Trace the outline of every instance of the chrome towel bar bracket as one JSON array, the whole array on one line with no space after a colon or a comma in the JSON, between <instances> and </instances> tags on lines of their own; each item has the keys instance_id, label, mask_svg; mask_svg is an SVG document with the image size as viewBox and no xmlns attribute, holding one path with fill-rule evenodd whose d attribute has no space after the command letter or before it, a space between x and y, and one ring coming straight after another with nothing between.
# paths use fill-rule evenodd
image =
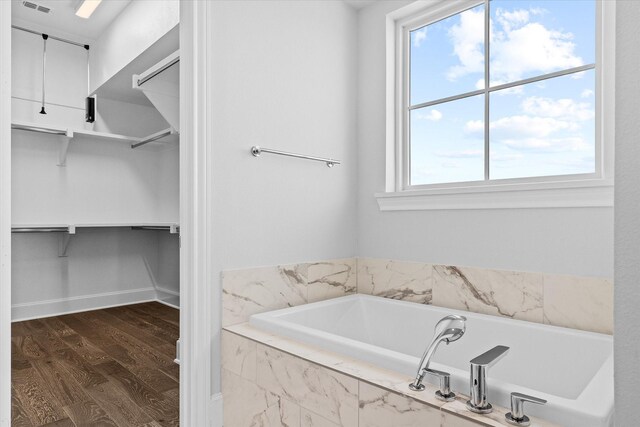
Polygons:
<instances>
[{"instance_id":1,"label":"chrome towel bar bracket","mask_svg":"<svg viewBox=\"0 0 640 427\"><path fill-rule=\"evenodd\" d=\"M263 148L259 146L253 146L250 151L254 157L259 157L263 153L268 153L286 156L311 160L323 162L327 165L327 167L331 168L335 165L340 165L342 161L333 159L299 154L277 150L267 148Z\"/></svg>"}]
</instances>

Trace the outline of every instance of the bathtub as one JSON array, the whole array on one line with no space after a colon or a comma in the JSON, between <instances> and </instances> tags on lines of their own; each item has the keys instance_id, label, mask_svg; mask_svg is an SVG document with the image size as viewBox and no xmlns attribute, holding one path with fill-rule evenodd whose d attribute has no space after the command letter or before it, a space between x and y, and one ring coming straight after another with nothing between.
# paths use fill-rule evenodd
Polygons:
<instances>
[{"instance_id":1,"label":"bathtub","mask_svg":"<svg viewBox=\"0 0 640 427\"><path fill-rule=\"evenodd\" d=\"M451 373L452 390L469 395L469 360L497 345L510 346L509 354L488 370L489 402L508 408L510 392L517 391L545 399L549 402L544 406L525 404L525 412L564 426L596 427L613 425L613 405L614 401L612 336L563 328L365 295L352 295L330 300L253 315L249 323L258 328L364 361L407 375L407 380L414 378L422 354L431 339L436 322L447 314L460 314L468 317L466 332L461 339L449 345L440 344L430 367ZM438 380L427 375L426 379L436 385Z\"/></svg>"}]
</instances>

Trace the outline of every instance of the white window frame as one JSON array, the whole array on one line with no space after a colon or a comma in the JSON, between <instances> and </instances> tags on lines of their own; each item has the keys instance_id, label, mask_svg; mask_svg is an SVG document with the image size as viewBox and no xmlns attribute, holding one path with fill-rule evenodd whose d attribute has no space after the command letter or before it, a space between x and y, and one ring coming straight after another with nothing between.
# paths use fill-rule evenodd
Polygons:
<instances>
[{"instance_id":1,"label":"white window frame","mask_svg":"<svg viewBox=\"0 0 640 427\"><path fill-rule=\"evenodd\" d=\"M408 108L409 104L409 74L408 59L411 31L486 2L482 0L441 0L437 1L418 1L387 15L387 146L386 185L385 192L376 194L380 210L483 209L568 207L613 207L613 181L615 82L615 2L598 0L596 6L596 169L595 173L552 176L409 186ZM499 89L566 74L590 67L585 66L524 80L493 88L488 87L489 79L485 79L485 88L471 93L476 94L488 93ZM485 150L490 140L485 134ZM489 168L485 163L485 180ZM490 65L485 61L486 69Z\"/></svg>"}]
</instances>

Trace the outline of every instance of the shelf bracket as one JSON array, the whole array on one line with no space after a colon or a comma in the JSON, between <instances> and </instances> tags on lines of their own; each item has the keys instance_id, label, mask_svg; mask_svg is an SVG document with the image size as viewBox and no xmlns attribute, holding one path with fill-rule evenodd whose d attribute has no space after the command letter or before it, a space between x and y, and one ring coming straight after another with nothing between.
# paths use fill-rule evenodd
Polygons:
<instances>
[{"instance_id":1,"label":"shelf bracket","mask_svg":"<svg viewBox=\"0 0 640 427\"><path fill-rule=\"evenodd\" d=\"M68 256L67 252L71 238L71 235L67 233L62 233L59 238L59 242L58 257L66 257Z\"/></svg>"},{"instance_id":2,"label":"shelf bracket","mask_svg":"<svg viewBox=\"0 0 640 427\"><path fill-rule=\"evenodd\" d=\"M170 227L170 234L178 234L179 232L179 225L175 224L171 224Z\"/></svg>"},{"instance_id":3,"label":"shelf bracket","mask_svg":"<svg viewBox=\"0 0 640 427\"><path fill-rule=\"evenodd\" d=\"M66 166L67 155L70 141L73 137L73 130L67 129L65 135L60 135L60 142L59 157L57 166L64 167Z\"/></svg>"},{"instance_id":4,"label":"shelf bracket","mask_svg":"<svg viewBox=\"0 0 640 427\"><path fill-rule=\"evenodd\" d=\"M58 257L68 257L68 249L71 239L72 235L76 234L76 227L73 225L68 226L67 233L63 233L60 235L59 242Z\"/></svg>"}]
</instances>

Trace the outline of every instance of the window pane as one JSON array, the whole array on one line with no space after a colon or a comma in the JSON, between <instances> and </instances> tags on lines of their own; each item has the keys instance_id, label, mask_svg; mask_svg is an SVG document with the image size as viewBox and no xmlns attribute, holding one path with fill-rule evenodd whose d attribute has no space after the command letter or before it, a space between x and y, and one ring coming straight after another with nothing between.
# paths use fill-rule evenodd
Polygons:
<instances>
[{"instance_id":1,"label":"window pane","mask_svg":"<svg viewBox=\"0 0 640 427\"><path fill-rule=\"evenodd\" d=\"M509 89L493 92L490 96L490 179L496 179L590 173L595 173L595 74L594 69L584 72L542 81Z\"/></svg>"},{"instance_id":2,"label":"window pane","mask_svg":"<svg viewBox=\"0 0 640 427\"><path fill-rule=\"evenodd\" d=\"M595 62L595 20L596 12L594 0L554 0L550 1L530 0L492 0L490 4L491 13L490 66L490 82L492 86L588 64Z\"/></svg>"},{"instance_id":3,"label":"window pane","mask_svg":"<svg viewBox=\"0 0 640 427\"><path fill-rule=\"evenodd\" d=\"M484 103L484 94L411 111L410 122L410 185L416 185L484 180L484 138L483 131L477 129L483 129Z\"/></svg>"},{"instance_id":4,"label":"window pane","mask_svg":"<svg viewBox=\"0 0 640 427\"><path fill-rule=\"evenodd\" d=\"M483 88L484 70L484 4L421 28L410 32L410 101L413 105L463 93Z\"/></svg>"}]
</instances>

